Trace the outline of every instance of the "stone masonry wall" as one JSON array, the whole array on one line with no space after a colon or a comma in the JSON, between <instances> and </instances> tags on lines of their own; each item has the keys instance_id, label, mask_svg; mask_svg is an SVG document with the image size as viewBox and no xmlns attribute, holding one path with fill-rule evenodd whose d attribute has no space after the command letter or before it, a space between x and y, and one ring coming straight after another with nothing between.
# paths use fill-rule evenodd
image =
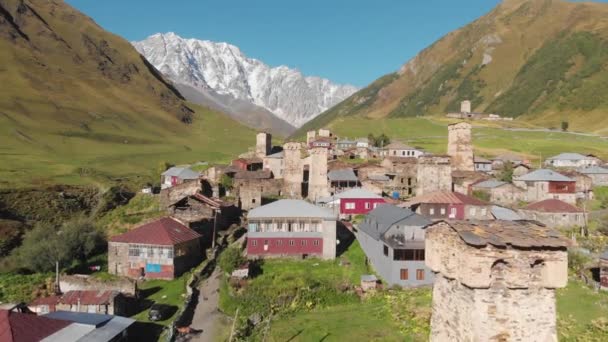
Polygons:
<instances>
[{"instance_id":1,"label":"stone masonry wall","mask_svg":"<svg viewBox=\"0 0 608 342\"><path fill-rule=\"evenodd\" d=\"M325 148L315 148L310 151L311 159L310 166L309 181L308 198L314 201L320 198L329 196L329 190L327 174L328 162L327 164L328 150Z\"/></svg>"},{"instance_id":2,"label":"stone masonry wall","mask_svg":"<svg viewBox=\"0 0 608 342\"><path fill-rule=\"evenodd\" d=\"M448 143L447 154L452 157L452 165L454 170L465 171L474 171L474 160L472 140L471 129L471 125L465 122L458 123L448 126Z\"/></svg>"},{"instance_id":3,"label":"stone masonry wall","mask_svg":"<svg viewBox=\"0 0 608 342\"><path fill-rule=\"evenodd\" d=\"M301 158L301 144L296 142L290 142L285 144L284 145L284 172L283 176L284 184L284 195L290 198L297 198L301 197L301 190L303 179L303 168Z\"/></svg>"},{"instance_id":4,"label":"stone masonry wall","mask_svg":"<svg viewBox=\"0 0 608 342\"><path fill-rule=\"evenodd\" d=\"M449 157L442 157L420 157L418 164L416 178L416 194L417 196L436 191L452 191L452 178L451 174L452 168Z\"/></svg>"}]
</instances>

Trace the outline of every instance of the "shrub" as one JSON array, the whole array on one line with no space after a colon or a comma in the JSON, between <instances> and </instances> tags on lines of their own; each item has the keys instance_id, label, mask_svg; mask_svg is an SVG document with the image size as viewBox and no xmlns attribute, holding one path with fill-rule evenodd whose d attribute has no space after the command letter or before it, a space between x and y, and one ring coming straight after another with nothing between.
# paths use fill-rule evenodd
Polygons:
<instances>
[{"instance_id":1,"label":"shrub","mask_svg":"<svg viewBox=\"0 0 608 342\"><path fill-rule=\"evenodd\" d=\"M223 271L230 274L239 266L245 262L245 258L243 257L240 249L236 247L230 247L225 250L219 257L218 264Z\"/></svg>"}]
</instances>

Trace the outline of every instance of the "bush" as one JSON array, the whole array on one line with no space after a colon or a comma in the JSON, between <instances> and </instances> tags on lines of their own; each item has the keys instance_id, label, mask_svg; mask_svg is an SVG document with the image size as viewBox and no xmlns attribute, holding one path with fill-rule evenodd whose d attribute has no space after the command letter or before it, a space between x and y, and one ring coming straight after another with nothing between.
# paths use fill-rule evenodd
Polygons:
<instances>
[{"instance_id":1,"label":"bush","mask_svg":"<svg viewBox=\"0 0 608 342\"><path fill-rule=\"evenodd\" d=\"M218 260L218 264L223 271L230 274L239 266L245 262L245 258L243 257L240 249L236 247L231 247L222 252Z\"/></svg>"}]
</instances>

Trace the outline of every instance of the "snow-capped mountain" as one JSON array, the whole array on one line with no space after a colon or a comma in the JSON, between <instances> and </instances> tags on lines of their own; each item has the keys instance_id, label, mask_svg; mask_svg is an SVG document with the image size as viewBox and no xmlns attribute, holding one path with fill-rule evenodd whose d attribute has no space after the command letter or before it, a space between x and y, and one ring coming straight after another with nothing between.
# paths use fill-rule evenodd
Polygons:
<instances>
[{"instance_id":1,"label":"snow-capped mountain","mask_svg":"<svg viewBox=\"0 0 608 342\"><path fill-rule=\"evenodd\" d=\"M285 66L271 67L258 60L247 57L234 45L194 39L185 39L173 33L153 35L142 41L132 43L135 47L147 60L172 81L198 90L208 97L210 93L220 95L212 100L225 103L226 96L241 103L245 101L269 111L292 126L299 127L319 114L340 102L358 90L355 86L335 84L328 80L318 77L306 77L298 71Z\"/></svg>"}]
</instances>

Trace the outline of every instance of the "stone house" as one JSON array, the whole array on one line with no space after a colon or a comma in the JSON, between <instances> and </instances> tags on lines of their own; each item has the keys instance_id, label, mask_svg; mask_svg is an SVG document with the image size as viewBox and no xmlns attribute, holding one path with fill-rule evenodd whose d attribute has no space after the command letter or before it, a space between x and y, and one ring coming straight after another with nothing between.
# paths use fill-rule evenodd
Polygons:
<instances>
[{"instance_id":1,"label":"stone house","mask_svg":"<svg viewBox=\"0 0 608 342\"><path fill-rule=\"evenodd\" d=\"M408 198L416 193L418 160L414 157L387 157L382 161L381 166L386 170L385 175L389 177L390 180L387 191L392 197L399 198Z\"/></svg>"},{"instance_id":2,"label":"stone house","mask_svg":"<svg viewBox=\"0 0 608 342\"><path fill-rule=\"evenodd\" d=\"M576 181L552 170L544 169L539 169L519 177L513 179L513 183L526 191L526 202L535 202L547 199L558 199L571 204L576 204Z\"/></svg>"},{"instance_id":3,"label":"stone house","mask_svg":"<svg viewBox=\"0 0 608 342\"><path fill-rule=\"evenodd\" d=\"M572 170L565 170L559 172L565 176L575 180L575 190L577 199L592 200L594 197L593 187L593 183L592 178L585 174Z\"/></svg>"},{"instance_id":4,"label":"stone house","mask_svg":"<svg viewBox=\"0 0 608 342\"><path fill-rule=\"evenodd\" d=\"M234 177L233 184L234 192L239 201L239 207L243 210L249 210L257 207L263 204L263 200L266 198L278 197L282 195L282 190L283 184L281 180L272 179L272 173L268 170L260 170L258 171L244 171L236 173Z\"/></svg>"},{"instance_id":5,"label":"stone house","mask_svg":"<svg viewBox=\"0 0 608 342\"><path fill-rule=\"evenodd\" d=\"M432 220L442 220L446 219L457 220L494 220L491 211L491 204L482 201L473 197L459 193L446 191L439 191L415 197L398 206L409 208L417 213L426 217Z\"/></svg>"},{"instance_id":6,"label":"stone house","mask_svg":"<svg viewBox=\"0 0 608 342\"><path fill-rule=\"evenodd\" d=\"M592 167L579 169L579 172L586 175L591 178L593 186L608 186L608 169L600 166L596 166Z\"/></svg>"},{"instance_id":7,"label":"stone house","mask_svg":"<svg viewBox=\"0 0 608 342\"><path fill-rule=\"evenodd\" d=\"M309 149L318 148L324 148L328 149L328 150L333 148L334 139L333 138L325 137L319 137L309 143L308 147Z\"/></svg>"},{"instance_id":8,"label":"stone house","mask_svg":"<svg viewBox=\"0 0 608 342\"><path fill-rule=\"evenodd\" d=\"M433 289L430 341L557 341L556 306L556 296L555 289L565 287L568 281L567 249L570 243L558 231L529 222L498 221L454 222L440 221L426 228L426 264L435 274Z\"/></svg>"},{"instance_id":9,"label":"stone house","mask_svg":"<svg viewBox=\"0 0 608 342\"><path fill-rule=\"evenodd\" d=\"M232 166L240 171L256 171L261 170L264 168L263 163L263 159L255 157L251 157L253 158L240 158L233 160L231 164Z\"/></svg>"},{"instance_id":10,"label":"stone house","mask_svg":"<svg viewBox=\"0 0 608 342\"><path fill-rule=\"evenodd\" d=\"M332 170L327 173L327 177L329 182L330 188L330 193L335 194L349 189L356 188L360 187L361 185L357 176L352 168L346 168L344 169L338 169Z\"/></svg>"},{"instance_id":11,"label":"stone house","mask_svg":"<svg viewBox=\"0 0 608 342\"><path fill-rule=\"evenodd\" d=\"M385 152L383 156L388 157L414 158L417 158L425 154L423 150L410 146L404 144L400 142L394 142L384 147Z\"/></svg>"},{"instance_id":12,"label":"stone house","mask_svg":"<svg viewBox=\"0 0 608 342\"><path fill-rule=\"evenodd\" d=\"M504 168L505 163L510 163L513 165L523 164L526 165L528 164L528 160L524 157L522 155L510 153L505 153L507 154L502 154L495 157L491 159L492 163L493 170L500 170Z\"/></svg>"},{"instance_id":13,"label":"stone house","mask_svg":"<svg viewBox=\"0 0 608 342\"><path fill-rule=\"evenodd\" d=\"M342 140L338 140L336 144L336 148L340 150L345 151L355 148L356 148L357 144L357 141L353 140L343 139Z\"/></svg>"},{"instance_id":14,"label":"stone house","mask_svg":"<svg viewBox=\"0 0 608 342\"><path fill-rule=\"evenodd\" d=\"M448 125L448 138L447 153L451 158L452 166L453 170L464 171L475 171L474 160L474 156L472 140L472 125L466 122L459 122Z\"/></svg>"},{"instance_id":15,"label":"stone house","mask_svg":"<svg viewBox=\"0 0 608 342\"><path fill-rule=\"evenodd\" d=\"M416 187L415 194L418 196L437 191L452 191L453 187L452 180L452 174L451 157L447 156L435 155L430 156L427 155L419 157L416 172Z\"/></svg>"},{"instance_id":16,"label":"stone house","mask_svg":"<svg viewBox=\"0 0 608 342\"><path fill-rule=\"evenodd\" d=\"M270 170L274 179L283 179L284 162L283 157L283 152L281 151L267 156L263 158L263 169Z\"/></svg>"},{"instance_id":17,"label":"stone house","mask_svg":"<svg viewBox=\"0 0 608 342\"><path fill-rule=\"evenodd\" d=\"M471 192L474 194L478 192L487 194L489 201L493 203L507 206L516 204L521 201L524 201L526 197L526 192L512 184L494 179L491 179L475 183L471 185Z\"/></svg>"},{"instance_id":18,"label":"stone house","mask_svg":"<svg viewBox=\"0 0 608 342\"><path fill-rule=\"evenodd\" d=\"M597 158L592 156L588 156L578 153L561 153L561 154L551 157L545 160L545 166L549 167L562 168L582 168L601 165L601 161Z\"/></svg>"},{"instance_id":19,"label":"stone house","mask_svg":"<svg viewBox=\"0 0 608 342\"><path fill-rule=\"evenodd\" d=\"M474 170L478 172L480 172L491 173L493 170L492 165L492 161L491 161L487 159L476 156L474 158Z\"/></svg>"},{"instance_id":20,"label":"stone house","mask_svg":"<svg viewBox=\"0 0 608 342\"><path fill-rule=\"evenodd\" d=\"M192 170L188 167L175 166L168 169L161 174L161 189L164 189L190 181L198 180L200 178L200 174Z\"/></svg>"},{"instance_id":21,"label":"stone house","mask_svg":"<svg viewBox=\"0 0 608 342\"><path fill-rule=\"evenodd\" d=\"M234 223L238 223L241 214L240 210L231 203L215 198L210 198L200 193L196 193L192 195L186 196L167 207L167 214L201 233L211 236L214 225L217 230L221 230L228 227Z\"/></svg>"},{"instance_id":22,"label":"stone house","mask_svg":"<svg viewBox=\"0 0 608 342\"><path fill-rule=\"evenodd\" d=\"M491 177L486 173L474 171L470 171L454 170L451 175L452 177L452 191L464 194L470 194L472 185L488 179Z\"/></svg>"},{"instance_id":23,"label":"stone house","mask_svg":"<svg viewBox=\"0 0 608 342\"><path fill-rule=\"evenodd\" d=\"M530 172L531 172L532 168L529 166L525 164L520 164L522 163L518 164L515 164L513 167L513 172L512 176L516 178L524 175Z\"/></svg>"},{"instance_id":24,"label":"stone house","mask_svg":"<svg viewBox=\"0 0 608 342\"><path fill-rule=\"evenodd\" d=\"M173 218L165 217L140 226L125 233L110 238L108 244L108 273L133 278L172 279L179 276L196 265L202 260L201 235Z\"/></svg>"},{"instance_id":25,"label":"stone house","mask_svg":"<svg viewBox=\"0 0 608 342\"><path fill-rule=\"evenodd\" d=\"M385 175L376 175L372 174L366 178L361 181L361 188L371 192L377 195L382 195L385 193L390 193L390 178Z\"/></svg>"},{"instance_id":26,"label":"stone house","mask_svg":"<svg viewBox=\"0 0 608 342\"><path fill-rule=\"evenodd\" d=\"M526 219L538 221L550 227L564 227L585 226L585 215L584 211L573 205L556 199L548 199L530 204L519 210L520 215Z\"/></svg>"},{"instance_id":27,"label":"stone house","mask_svg":"<svg viewBox=\"0 0 608 342\"><path fill-rule=\"evenodd\" d=\"M253 209L248 213L247 254L249 258L282 257L296 257L300 258L317 257L324 259L334 259L336 255L336 227L337 215L330 210L316 206L303 200L284 199Z\"/></svg>"},{"instance_id":28,"label":"stone house","mask_svg":"<svg viewBox=\"0 0 608 342\"><path fill-rule=\"evenodd\" d=\"M407 287L430 285L433 281L433 273L424 264L425 252L425 228L432 222L408 209L401 208L387 204L382 204L370 212L359 226L357 238L367 258L375 270L388 286L397 285Z\"/></svg>"},{"instance_id":29,"label":"stone house","mask_svg":"<svg viewBox=\"0 0 608 342\"><path fill-rule=\"evenodd\" d=\"M28 306L32 311L38 314L45 314L50 312L61 311L81 312L94 313L108 315L118 315L123 316L127 314L127 298L118 291L107 291L85 290L83 291L68 291L60 295L38 298L31 302Z\"/></svg>"},{"instance_id":30,"label":"stone house","mask_svg":"<svg viewBox=\"0 0 608 342\"><path fill-rule=\"evenodd\" d=\"M362 148L366 149L370 146L369 141L367 138L360 138L356 140L356 148Z\"/></svg>"}]
</instances>

